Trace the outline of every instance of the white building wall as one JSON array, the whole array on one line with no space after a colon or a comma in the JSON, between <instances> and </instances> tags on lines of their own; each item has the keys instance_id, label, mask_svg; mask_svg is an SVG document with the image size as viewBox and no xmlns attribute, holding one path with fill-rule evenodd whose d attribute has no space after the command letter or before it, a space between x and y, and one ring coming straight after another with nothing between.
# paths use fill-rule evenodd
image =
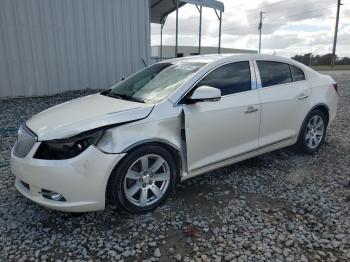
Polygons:
<instances>
[{"instance_id":1,"label":"white building wall","mask_svg":"<svg viewBox=\"0 0 350 262\"><path fill-rule=\"evenodd\" d=\"M65 91L89 88L107 88L149 63L150 57L149 1L137 0L0 0L0 97L30 96L49 95Z\"/></svg>"}]
</instances>

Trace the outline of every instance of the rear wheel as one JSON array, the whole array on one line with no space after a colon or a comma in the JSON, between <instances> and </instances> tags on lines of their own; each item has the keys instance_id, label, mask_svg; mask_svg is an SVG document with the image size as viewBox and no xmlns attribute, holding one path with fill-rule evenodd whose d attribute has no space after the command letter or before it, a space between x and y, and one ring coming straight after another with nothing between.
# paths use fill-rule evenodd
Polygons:
<instances>
[{"instance_id":1,"label":"rear wheel","mask_svg":"<svg viewBox=\"0 0 350 262\"><path fill-rule=\"evenodd\" d=\"M324 141L326 133L327 123L326 118L323 112L317 109L309 114L302 127L297 144L296 145L299 150L306 153L314 153L320 148Z\"/></svg>"},{"instance_id":2,"label":"rear wheel","mask_svg":"<svg viewBox=\"0 0 350 262\"><path fill-rule=\"evenodd\" d=\"M153 209L166 199L174 186L176 173L176 166L172 155L164 148L157 146L144 146L146 147L139 148L128 154L112 175L109 190L109 194L114 202L119 206L128 211L134 213L149 211Z\"/></svg>"}]
</instances>

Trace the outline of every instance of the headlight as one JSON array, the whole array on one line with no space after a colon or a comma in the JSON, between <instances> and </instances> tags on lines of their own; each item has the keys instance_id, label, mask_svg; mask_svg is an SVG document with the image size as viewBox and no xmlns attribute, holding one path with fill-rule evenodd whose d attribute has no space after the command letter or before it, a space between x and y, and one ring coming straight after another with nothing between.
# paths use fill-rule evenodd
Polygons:
<instances>
[{"instance_id":1,"label":"headlight","mask_svg":"<svg viewBox=\"0 0 350 262\"><path fill-rule=\"evenodd\" d=\"M91 145L96 145L102 137L104 130L98 130L100 131L89 132L85 132L79 135L70 138L47 141L42 142L34 156L34 158L41 159L57 160L66 159L72 158L78 155L85 150Z\"/></svg>"}]
</instances>

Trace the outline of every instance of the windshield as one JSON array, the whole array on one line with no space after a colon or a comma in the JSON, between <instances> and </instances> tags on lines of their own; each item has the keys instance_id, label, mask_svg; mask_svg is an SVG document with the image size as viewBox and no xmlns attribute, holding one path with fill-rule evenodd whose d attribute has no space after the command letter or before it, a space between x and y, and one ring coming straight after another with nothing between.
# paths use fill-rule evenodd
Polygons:
<instances>
[{"instance_id":1,"label":"windshield","mask_svg":"<svg viewBox=\"0 0 350 262\"><path fill-rule=\"evenodd\" d=\"M102 94L123 99L147 103L155 103L164 99L175 90L201 68L206 64L204 63L185 62L176 64L168 63L158 63L144 69L121 82L109 90L102 93Z\"/></svg>"}]
</instances>

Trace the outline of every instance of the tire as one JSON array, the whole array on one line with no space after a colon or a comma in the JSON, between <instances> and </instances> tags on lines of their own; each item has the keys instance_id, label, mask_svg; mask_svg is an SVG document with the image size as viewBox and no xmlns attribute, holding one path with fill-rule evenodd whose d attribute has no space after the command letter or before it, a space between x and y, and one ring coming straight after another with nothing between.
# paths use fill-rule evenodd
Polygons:
<instances>
[{"instance_id":1,"label":"tire","mask_svg":"<svg viewBox=\"0 0 350 262\"><path fill-rule=\"evenodd\" d=\"M165 200L175 186L177 167L175 160L169 151L160 146L152 145L140 147L129 153L125 157L122 161L112 173L107 193L111 201L119 207L131 213L141 213L153 210Z\"/></svg>"},{"instance_id":2,"label":"tire","mask_svg":"<svg viewBox=\"0 0 350 262\"><path fill-rule=\"evenodd\" d=\"M299 134L298 140L296 144L296 149L300 152L304 153L311 154L315 153L322 145L324 141L326 135L327 123L327 119L325 115L321 110L316 109L311 111L305 120Z\"/></svg>"}]
</instances>

